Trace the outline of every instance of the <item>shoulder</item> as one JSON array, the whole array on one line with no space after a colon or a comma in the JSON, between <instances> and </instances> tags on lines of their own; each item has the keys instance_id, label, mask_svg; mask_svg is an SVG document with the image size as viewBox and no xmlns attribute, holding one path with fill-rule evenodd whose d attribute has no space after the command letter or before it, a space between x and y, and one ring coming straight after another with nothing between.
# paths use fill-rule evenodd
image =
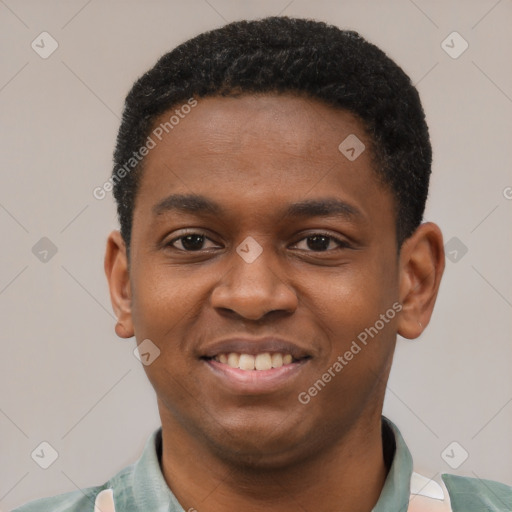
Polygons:
<instances>
[{"instance_id":1,"label":"shoulder","mask_svg":"<svg viewBox=\"0 0 512 512\"><path fill-rule=\"evenodd\" d=\"M96 496L105 486L98 486L66 493L55 496L38 499L29 502L13 510L12 512L67 512L94 510L94 504Z\"/></svg>"},{"instance_id":2,"label":"shoulder","mask_svg":"<svg viewBox=\"0 0 512 512\"><path fill-rule=\"evenodd\" d=\"M126 499L126 493L129 491L134 465L131 465L124 468L116 475L103 485L86 488L49 497L42 498L31 501L11 511L12 512L74 512L95 511L95 507L98 503L98 496L108 489L114 490L121 503Z\"/></svg>"},{"instance_id":3,"label":"shoulder","mask_svg":"<svg viewBox=\"0 0 512 512\"><path fill-rule=\"evenodd\" d=\"M12 512L105 512L115 510L114 505L120 510L156 510L156 505L163 503L167 508L169 499L175 499L168 487L161 472L159 460L161 451L161 427L151 434L147 440L140 458L134 463L121 469L117 474L102 485L80 489L55 496L33 500L11 511Z\"/></svg>"},{"instance_id":4,"label":"shoulder","mask_svg":"<svg viewBox=\"0 0 512 512\"><path fill-rule=\"evenodd\" d=\"M499 482L477 478L464 477L450 474L443 474L442 479L448 491L453 512L468 512L475 511L498 512L510 512L512 509L512 487Z\"/></svg>"}]
</instances>

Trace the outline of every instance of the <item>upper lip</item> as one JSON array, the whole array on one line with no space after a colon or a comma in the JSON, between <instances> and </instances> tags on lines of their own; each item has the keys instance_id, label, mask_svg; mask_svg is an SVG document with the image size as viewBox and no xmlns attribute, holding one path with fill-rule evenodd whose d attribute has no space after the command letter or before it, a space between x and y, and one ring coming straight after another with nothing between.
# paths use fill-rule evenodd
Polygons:
<instances>
[{"instance_id":1,"label":"upper lip","mask_svg":"<svg viewBox=\"0 0 512 512\"><path fill-rule=\"evenodd\" d=\"M291 354L294 359L302 359L306 357L310 357L309 353L298 345L282 338L270 336L272 337L257 338L237 337L216 341L205 348L201 355L204 358L212 358L220 354L239 353L254 355L267 352L274 353L278 353Z\"/></svg>"}]
</instances>

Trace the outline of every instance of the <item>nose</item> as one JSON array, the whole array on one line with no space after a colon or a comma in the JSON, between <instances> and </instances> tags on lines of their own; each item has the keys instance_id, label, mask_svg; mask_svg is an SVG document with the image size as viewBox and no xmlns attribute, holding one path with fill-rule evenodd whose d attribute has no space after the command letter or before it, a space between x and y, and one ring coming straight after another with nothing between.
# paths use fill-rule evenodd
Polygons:
<instances>
[{"instance_id":1,"label":"nose","mask_svg":"<svg viewBox=\"0 0 512 512\"><path fill-rule=\"evenodd\" d=\"M265 248L259 256L252 262L245 261L238 253L233 252L230 270L221 279L213 291L211 297L212 306L218 309L229 310L248 320L261 320L268 312L277 311L292 313L297 308L298 298L291 286L286 283L282 270L277 263L271 249Z\"/></svg>"}]
</instances>

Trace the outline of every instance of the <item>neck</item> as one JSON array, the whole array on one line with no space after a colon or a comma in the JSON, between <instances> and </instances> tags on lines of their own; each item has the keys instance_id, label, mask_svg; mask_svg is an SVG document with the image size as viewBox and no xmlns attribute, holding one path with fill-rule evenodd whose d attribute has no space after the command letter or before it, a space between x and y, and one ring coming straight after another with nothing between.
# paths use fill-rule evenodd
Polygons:
<instances>
[{"instance_id":1,"label":"neck","mask_svg":"<svg viewBox=\"0 0 512 512\"><path fill-rule=\"evenodd\" d=\"M242 509L260 512L271 510L282 512L295 512L299 510L314 510L320 512L371 512L378 499L387 475L387 469L384 459L380 415L370 423L364 418L347 431L336 443L306 459L274 469L251 467L239 462L219 458L206 444L191 436L174 421L162 421L162 469L165 480L185 510L205 512L230 512L237 509Z\"/></svg>"}]
</instances>

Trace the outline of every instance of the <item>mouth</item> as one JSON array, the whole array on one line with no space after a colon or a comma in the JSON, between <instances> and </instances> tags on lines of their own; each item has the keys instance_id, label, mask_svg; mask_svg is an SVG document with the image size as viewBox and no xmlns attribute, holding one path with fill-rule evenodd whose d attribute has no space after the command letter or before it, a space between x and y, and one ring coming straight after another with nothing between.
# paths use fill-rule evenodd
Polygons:
<instances>
[{"instance_id":1,"label":"mouth","mask_svg":"<svg viewBox=\"0 0 512 512\"><path fill-rule=\"evenodd\" d=\"M212 385L224 390L230 394L241 395L258 395L288 390L292 393L295 388L294 383L299 377L304 368L313 357L310 353L295 343L276 338L246 339L238 338L218 342L205 349L199 357L206 365L214 379Z\"/></svg>"},{"instance_id":2,"label":"mouth","mask_svg":"<svg viewBox=\"0 0 512 512\"><path fill-rule=\"evenodd\" d=\"M229 352L231 353L223 353L210 357L202 357L207 361L215 361L223 365L227 365L231 368L238 369L245 371L255 371L260 372L279 368L304 361L310 358L309 356L298 358L294 358L292 354L276 352L272 353L266 352L255 354Z\"/></svg>"},{"instance_id":3,"label":"mouth","mask_svg":"<svg viewBox=\"0 0 512 512\"><path fill-rule=\"evenodd\" d=\"M295 360L288 354L271 354L267 353L255 355L231 353L228 355L224 354L211 358L202 358L207 367L211 372L214 378L212 386L222 389L229 394L242 395L260 395L285 391L294 392L301 387L293 384L309 361L310 357ZM267 367L274 360L275 367Z\"/></svg>"}]
</instances>

